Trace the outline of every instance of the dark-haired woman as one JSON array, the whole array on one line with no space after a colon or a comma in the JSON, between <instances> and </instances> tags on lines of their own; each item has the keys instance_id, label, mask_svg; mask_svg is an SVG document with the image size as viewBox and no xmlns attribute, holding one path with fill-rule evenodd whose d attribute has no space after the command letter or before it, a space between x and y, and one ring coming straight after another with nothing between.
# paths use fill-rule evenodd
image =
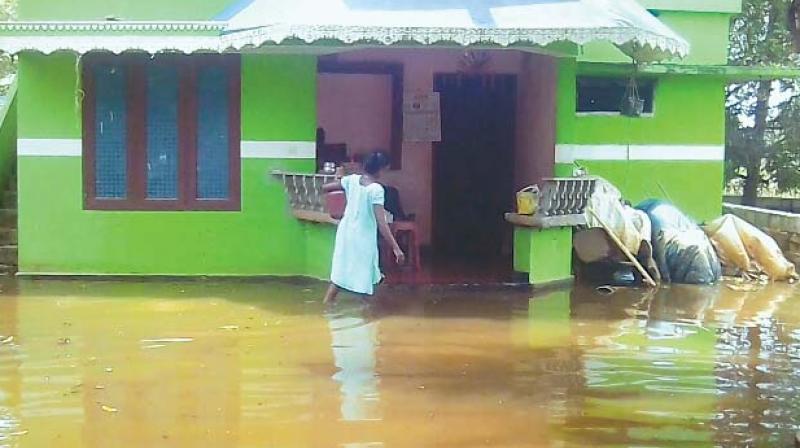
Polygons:
<instances>
[{"instance_id":1,"label":"dark-haired woman","mask_svg":"<svg viewBox=\"0 0 800 448\"><path fill-rule=\"evenodd\" d=\"M322 186L325 192L344 190L347 202L344 215L338 226L332 264L331 283L325 296L325 303L332 303L341 289L364 295L373 295L375 286L383 279L379 267L379 259L376 229L391 246L398 263L402 263L405 257L388 226L384 204L384 189L377 181L389 166L389 158L385 153L378 151L369 155L364 162L364 174L346 176L336 181Z\"/></svg>"}]
</instances>

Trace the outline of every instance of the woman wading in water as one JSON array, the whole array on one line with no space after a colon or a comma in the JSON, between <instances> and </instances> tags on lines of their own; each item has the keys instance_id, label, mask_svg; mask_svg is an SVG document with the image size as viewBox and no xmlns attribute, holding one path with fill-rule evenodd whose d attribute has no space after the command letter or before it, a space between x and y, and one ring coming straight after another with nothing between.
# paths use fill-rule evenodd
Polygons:
<instances>
[{"instance_id":1,"label":"woman wading in water","mask_svg":"<svg viewBox=\"0 0 800 448\"><path fill-rule=\"evenodd\" d=\"M339 292L344 290L363 295L373 295L375 285L379 284L383 277L379 268L379 254L377 240L378 231L391 246L398 264L403 263L405 256L396 241L388 225L384 205L384 188L377 182L389 166L389 158L385 153L378 151L369 155L364 162L364 174L346 176L336 181L323 186L324 192L344 191L347 201L344 215L338 226L332 263L331 282L324 299L325 304L334 302Z\"/></svg>"}]
</instances>

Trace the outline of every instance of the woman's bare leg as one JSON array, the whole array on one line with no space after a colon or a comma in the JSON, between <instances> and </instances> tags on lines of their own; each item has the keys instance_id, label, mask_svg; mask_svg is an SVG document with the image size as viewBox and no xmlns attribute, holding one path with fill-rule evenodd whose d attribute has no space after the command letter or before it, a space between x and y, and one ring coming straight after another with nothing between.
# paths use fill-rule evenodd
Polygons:
<instances>
[{"instance_id":1,"label":"woman's bare leg","mask_svg":"<svg viewBox=\"0 0 800 448\"><path fill-rule=\"evenodd\" d=\"M339 293L339 289L335 284L331 283L325 295L324 302L324 304L329 304L335 302L336 298L337 297Z\"/></svg>"}]
</instances>

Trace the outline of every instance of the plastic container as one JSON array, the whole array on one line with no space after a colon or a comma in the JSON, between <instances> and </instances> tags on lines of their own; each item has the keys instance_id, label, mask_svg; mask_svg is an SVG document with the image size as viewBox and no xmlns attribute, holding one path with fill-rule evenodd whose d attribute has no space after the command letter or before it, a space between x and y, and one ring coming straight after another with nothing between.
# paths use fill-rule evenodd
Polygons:
<instances>
[{"instance_id":1,"label":"plastic container","mask_svg":"<svg viewBox=\"0 0 800 448\"><path fill-rule=\"evenodd\" d=\"M538 209L539 201L539 189L537 185L532 185L520 190L517 194L517 213L521 215L534 215Z\"/></svg>"},{"instance_id":2,"label":"plastic container","mask_svg":"<svg viewBox=\"0 0 800 448\"><path fill-rule=\"evenodd\" d=\"M326 210L333 219L339 220L343 218L346 206L346 196L344 191L333 191L325 194L325 200Z\"/></svg>"}]
</instances>

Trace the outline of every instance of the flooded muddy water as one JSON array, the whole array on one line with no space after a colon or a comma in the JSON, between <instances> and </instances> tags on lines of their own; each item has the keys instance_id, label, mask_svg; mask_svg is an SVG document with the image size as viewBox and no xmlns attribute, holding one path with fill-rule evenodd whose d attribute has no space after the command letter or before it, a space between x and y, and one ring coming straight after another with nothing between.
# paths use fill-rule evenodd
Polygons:
<instances>
[{"instance_id":1,"label":"flooded muddy water","mask_svg":"<svg viewBox=\"0 0 800 448\"><path fill-rule=\"evenodd\" d=\"M607 297L583 288L535 294L521 291L392 290L379 303L364 306L349 298L328 311L319 303L322 287L280 282L133 282L26 281L4 284L0 304L0 447L383 447L790 446L800 421L800 295L796 286L776 285L756 291L734 291L727 288L674 287L654 293L625 289Z\"/></svg>"}]
</instances>

